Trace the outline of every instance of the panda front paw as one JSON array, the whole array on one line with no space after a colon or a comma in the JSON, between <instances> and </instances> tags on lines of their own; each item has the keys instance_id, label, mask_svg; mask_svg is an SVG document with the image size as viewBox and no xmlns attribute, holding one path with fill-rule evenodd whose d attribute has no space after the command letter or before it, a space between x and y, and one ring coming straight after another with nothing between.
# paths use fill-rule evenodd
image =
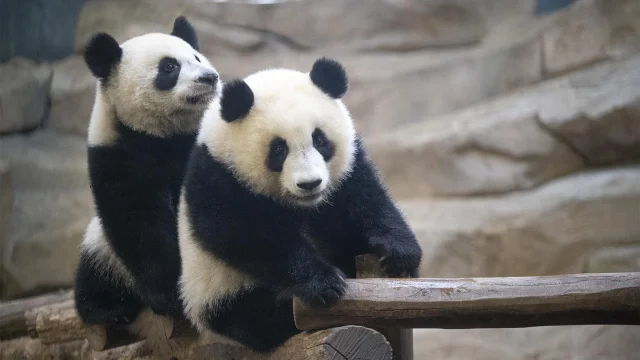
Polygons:
<instances>
[{"instance_id":1,"label":"panda front paw","mask_svg":"<svg viewBox=\"0 0 640 360\"><path fill-rule=\"evenodd\" d=\"M324 306L332 306L338 299L344 295L346 288L345 275L338 269L329 267L329 268L313 276L310 280L296 286L293 291L294 295L298 297L304 302L311 305Z\"/></svg>"},{"instance_id":2,"label":"panda front paw","mask_svg":"<svg viewBox=\"0 0 640 360\"><path fill-rule=\"evenodd\" d=\"M422 255L422 252L418 244L414 244L386 242L373 247L373 252L379 257L379 261L382 268L388 276L398 278L409 277L413 278L418 277L418 271Z\"/></svg>"}]
</instances>

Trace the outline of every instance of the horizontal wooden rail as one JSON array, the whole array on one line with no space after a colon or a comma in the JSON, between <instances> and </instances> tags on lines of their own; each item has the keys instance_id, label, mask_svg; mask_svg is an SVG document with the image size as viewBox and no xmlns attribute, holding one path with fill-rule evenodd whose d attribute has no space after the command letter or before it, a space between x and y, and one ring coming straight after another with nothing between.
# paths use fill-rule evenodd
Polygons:
<instances>
[{"instance_id":1,"label":"horizontal wooden rail","mask_svg":"<svg viewBox=\"0 0 640 360\"><path fill-rule=\"evenodd\" d=\"M640 325L640 273L603 273L532 277L445 279L349 279L347 293L335 306L328 308L308 306L294 298L294 313L296 325L299 329L306 330L351 324L369 327L426 328L508 328L562 325L609 324Z\"/></svg>"}]
</instances>

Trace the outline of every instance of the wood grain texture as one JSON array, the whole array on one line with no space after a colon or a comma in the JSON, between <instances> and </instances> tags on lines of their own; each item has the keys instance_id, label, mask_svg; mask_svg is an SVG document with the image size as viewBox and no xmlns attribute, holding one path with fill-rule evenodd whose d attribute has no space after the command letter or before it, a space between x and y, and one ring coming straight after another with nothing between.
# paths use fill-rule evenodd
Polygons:
<instances>
[{"instance_id":1,"label":"wood grain texture","mask_svg":"<svg viewBox=\"0 0 640 360\"><path fill-rule=\"evenodd\" d=\"M640 325L640 273L605 273L531 277L448 279L349 279L347 292L343 298L331 308L309 307L294 298L294 313L297 328L306 330L351 324L375 328L394 327L417 328L508 328L559 325L607 324Z\"/></svg>"},{"instance_id":2,"label":"wood grain texture","mask_svg":"<svg viewBox=\"0 0 640 360\"><path fill-rule=\"evenodd\" d=\"M0 303L0 340L16 338L28 335L26 323L25 312L34 308L50 304L55 304L65 302L73 299L73 291L62 291L23 299L15 300L8 302Z\"/></svg>"},{"instance_id":3,"label":"wood grain texture","mask_svg":"<svg viewBox=\"0 0 640 360\"><path fill-rule=\"evenodd\" d=\"M52 344L84 339L88 340L89 347L95 351L103 351L146 340L122 328L97 326L88 326L84 324L77 314L73 300L68 300L60 303L42 306L25 312L25 324L30 337L37 338L44 344ZM184 323L187 319L178 319L174 323L174 319L156 316L151 318L151 331L149 337L145 339L160 353L170 353L171 339L183 336L191 336L194 332L190 325Z\"/></svg>"},{"instance_id":4,"label":"wood grain texture","mask_svg":"<svg viewBox=\"0 0 640 360\"><path fill-rule=\"evenodd\" d=\"M38 338L42 344L51 344L84 339L88 334L87 329L83 324L73 307L73 302L71 301L70 308L67 302L55 305L48 305L36 308L26 312L25 314L29 335L33 338Z\"/></svg>"},{"instance_id":5,"label":"wood grain texture","mask_svg":"<svg viewBox=\"0 0 640 360\"><path fill-rule=\"evenodd\" d=\"M413 329L393 327L385 328L374 328L381 333L387 340L390 344L393 352L393 360L413 360ZM356 257L356 277L360 279L369 278L389 278L384 270L379 264L378 257L372 254L364 254Z\"/></svg>"},{"instance_id":6,"label":"wood grain texture","mask_svg":"<svg viewBox=\"0 0 640 360\"><path fill-rule=\"evenodd\" d=\"M194 360L215 359L227 359L278 360L284 359L293 360L306 360L310 359L327 360L391 360L392 351L390 345L380 333L374 330L358 326L345 326L311 332L304 332L293 337L271 353L265 354L260 354L238 346L223 344L215 344L202 346L195 350L189 358Z\"/></svg>"},{"instance_id":7,"label":"wood grain texture","mask_svg":"<svg viewBox=\"0 0 640 360\"><path fill-rule=\"evenodd\" d=\"M161 317L152 327L154 331L146 341L121 330L96 326L85 326L77 314L72 300L60 303L37 307L26 312L27 326L32 338L37 338L42 345L58 344L87 339L87 358L94 359L141 359L145 358L164 359L266 359L271 360L282 359L357 360L355 359L391 360L392 352L390 344L380 332L359 326L346 326L316 331L304 332L291 338L287 342L270 354L258 354L243 347L219 344L200 344L190 326L188 331L175 331L185 325L178 321L168 325Z\"/></svg>"}]
</instances>

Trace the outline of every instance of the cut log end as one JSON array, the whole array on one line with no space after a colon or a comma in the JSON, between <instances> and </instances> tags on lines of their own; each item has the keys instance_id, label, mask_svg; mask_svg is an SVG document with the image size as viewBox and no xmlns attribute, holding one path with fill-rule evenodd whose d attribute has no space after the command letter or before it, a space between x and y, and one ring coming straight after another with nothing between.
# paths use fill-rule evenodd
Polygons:
<instances>
[{"instance_id":1,"label":"cut log end","mask_svg":"<svg viewBox=\"0 0 640 360\"><path fill-rule=\"evenodd\" d=\"M241 359L264 360L278 360L282 359L299 360L315 359L324 360L334 359L355 360L367 359L374 360L392 360L392 350L390 345L383 335L374 330L358 326L345 326L341 327L310 332L304 332L291 338L271 353L257 353L242 347L226 344L212 344L199 347L190 358L194 360L215 359Z\"/></svg>"}]
</instances>

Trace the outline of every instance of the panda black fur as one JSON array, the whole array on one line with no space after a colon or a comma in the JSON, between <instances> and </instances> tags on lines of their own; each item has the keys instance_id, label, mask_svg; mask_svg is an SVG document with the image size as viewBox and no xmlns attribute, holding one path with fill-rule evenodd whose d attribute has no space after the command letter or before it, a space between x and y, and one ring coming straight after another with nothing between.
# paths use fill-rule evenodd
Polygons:
<instances>
[{"instance_id":1,"label":"panda black fur","mask_svg":"<svg viewBox=\"0 0 640 360\"><path fill-rule=\"evenodd\" d=\"M416 276L422 254L414 234L389 196L355 131L349 112L341 100L348 87L346 73L339 62L322 57L316 61L308 74L283 68L256 72L243 80L235 80L225 85L219 102L214 102L204 115L199 135L187 168L179 208L179 233L182 268L180 287L186 315L201 332L244 344L258 351L270 351L297 332L293 319L292 297L296 296L311 304L332 304L345 293L344 277L355 277L355 255L372 252L380 256L381 263L392 277Z\"/></svg>"},{"instance_id":2,"label":"panda black fur","mask_svg":"<svg viewBox=\"0 0 640 360\"><path fill-rule=\"evenodd\" d=\"M75 297L77 311L85 323L103 325L134 325L133 330L139 331L137 320L145 318L143 313L165 315L182 315L182 308L177 289L180 270L180 261L177 233L177 208L181 183L190 151L195 142L201 118L210 101L220 93L221 85L216 71L199 50L195 30L184 17L177 17L171 34L152 33L132 38L120 45L109 34L97 33L87 44L84 55L86 64L98 81L88 134L88 164L90 181L96 212L87 229L81 248L80 262L76 272Z\"/></svg>"}]
</instances>

